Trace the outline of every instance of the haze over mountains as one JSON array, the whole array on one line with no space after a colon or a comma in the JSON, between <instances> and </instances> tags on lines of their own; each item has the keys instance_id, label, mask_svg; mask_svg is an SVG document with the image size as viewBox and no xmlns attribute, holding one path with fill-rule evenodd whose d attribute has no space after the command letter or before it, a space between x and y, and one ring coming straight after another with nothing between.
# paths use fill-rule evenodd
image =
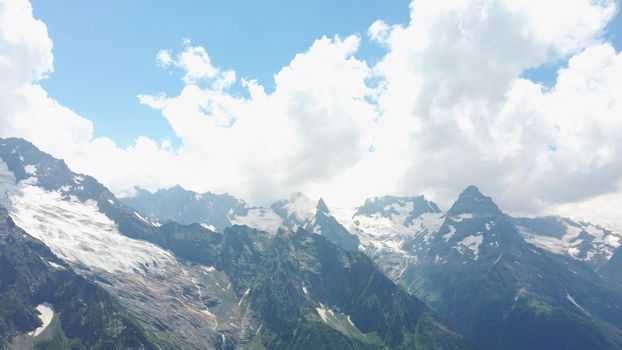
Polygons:
<instances>
[{"instance_id":1,"label":"haze over mountains","mask_svg":"<svg viewBox=\"0 0 622 350\"><path fill-rule=\"evenodd\" d=\"M177 186L152 193L139 188L133 197L119 199L93 177L72 172L62 160L55 159L22 139L0 139L0 348L21 349L413 349L622 349L622 233L596 224L559 217L514 218L508 215L475 186L467 186L447 211L422 196L405 197L389 196L370 198L356 208L333 208L322 199L313 200L298 192L267 207L256 206L227 194L196 193Z\"/></svg>"},{"instance_id":2,"label":"haze over mountains","mask_svg":"<svg viewBox=\"0 0 622 350\"><path fill-rule=\"evenodd\" d=\"M560 217L513 218L503 213L490 198L482 195L475 186L468 186L446 213L424 197L400 197L388 196L369 199L358 208L330 210L321 198L316 204L301 194L295 194L290 199L277 202L269 208L254 208L270 217L279 216L283 226L307 225L314 232L330 236L335 229L352 233L360 243L359 248L373 259L386 274L409 292L419 297L480 347L487 349L578 348L618 348L620 344L620 313L622 305L618 290L614 291L611 276L621 272L608 266L617 262L612 257L619 250L621 233L593 224ZM143 191L124 201L151 216L163 219L188 218L186 211L201 208L202 214L191 219L209 226L214 204L227 195L199 194L176 187L151 193ZM325 229L313 224L314 213L329 213L336 224L335 228ZM181 211L163 212L159 206L166 202L164 198L184 203ZM237 212L234 220L243 220L244 216ZM247 225L262 224L249 219ZM236 211L220 210L228 215ZM247 206L243 201L237 200L240 205ZM198 198L209 198L204 203Z\"/></svg>"},{"instance_id":3,"label":"haze over mountains","mask_svg":"<svg viewBox=\"0 0 622 350\"><path fill-rule=\"evenodd\" d=\"M2 237L8 240L1 246L2 262L1 290L11 292L2 302L21 306L4 310L0 317L0 340L3 347L72 348L146 348L229 349L238 348L297 349L320 348L329 349L430 348L469 349L471 344L457 333L423 303L394 284L363 253L342 249L321 236L298 227L270 232L257 231L246 226L233 225L218 233L197 224L186 225L152 219L125 205L92 177L71 172L63 162L41 152L31 144L19 139L3 139L0 143L2 205L8 213ZM45 278L55 278L57 269L79 275L91 283L95 291L112 302L109 312L88 305L97 294L58 297L48 284L35 284L33 273L22 266L29 266ZM18 248L10 230L17 230L17 236L49 249L47 255L29 253L30 247ZM39 334L29 333L39 326L37 310L50 304L51 320ZM316 214L307 224L331 230L335 222ZM86 317L80 316L82 328L76 329L69 320L76 318L75 307L92 312ZM102 329L91 318L105 315L110 312L111 322ZM120 336L128 332L127 340L111 341L109 336ZM20 288L28 288L32 293L20 293ZM61 279L62 288L73 288ZM16 256L14 249L27 252Z\"/></svg>"},{"instance_id":4,"label":"haze over mountains","mask_svg":"<svg viewBox=\"0 0 622 350\"><path fill-rule=\"evenodd\" d=\"M268 207L254 206L227 194L195 193L177 186L152 193L138 189L136 196L119 200L91 176L73 173L67 166L22 139L1 139L0 144L0 182L2 215L0 254L0 299L5 306L0 314L0 341L4 348L78 348L349 349L473 349L616 349L622 347L621 233L597 225L559 217L511 218L474 186L467 187L447 211L422 196L408 197L387 196L368 199L359 208L333 208L323 200L312 200L299 192Z\"/></svg>"}]
</instances>

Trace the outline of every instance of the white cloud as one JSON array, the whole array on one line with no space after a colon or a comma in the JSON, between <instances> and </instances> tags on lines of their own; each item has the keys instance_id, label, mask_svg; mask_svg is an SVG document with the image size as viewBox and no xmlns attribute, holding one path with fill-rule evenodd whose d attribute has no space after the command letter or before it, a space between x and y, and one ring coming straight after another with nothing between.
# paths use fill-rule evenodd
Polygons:
<instances>
[{"instance_id":1,"label":"white cloud","mask_svg":"<svg viewBox=\"0 0 622 350\"><path fill-rule=\"evenodd\" d=\"M212 84L202 85L186 79L186 85L178 96L152 95L139 95L140 102L161 111L183 143L181 150L185 152L199 152L202 158L196 161L205 165L205 172L210 174L209 187L244 193L258 199L271 199L304 186L310 182L327 180L356 163L367 151L369 138L365 134L374 118L374 107L364 99L373 91L364 83L369 74L369 68L365 63L354 58L360 39L354 35L346 38L323 38L316 41L307 52L298 55L275 76L275 91L268 95L256 81L242 80L242 86L248 90L249 97L235 97L227 91L236 80L234 74L213 67ZM203 59L203 51L187 47L178 57L189 62ZM178 64L188 75L189 66Z\"/></svg>"},{"instance_id":2,"label":"white cloud","mask_svg":"<svg viewBox=\"0 0 622 350\"><path fill-rule=\"evenodd\" d=\"M374 41L380 44L387 44L389 36L390 36L391 30L396 28L392 28L383 21L381 20L377 20L369 27L368 32L369 37Z\"/></svg>"},{"instance_id":3,"label":"white cloud","mask_svg":"<svg viewBox=\"0 0 622 350\"><path fill-rule=\"evenodd\" d=\"M31 4L26 1L13 0L0 2L0 136L20 136L34 140L51 152L57 152L63 149L74 148L89 140L92 128L91 122L76 115L70 110L49 98L46 92L38 85L38 81L48 76L53 70L52 42L49 37L44 23L33 18Z\"/></svg>"},{"instance_id":4,"label":"white cloud","mask_svg":"<svg viewBox=\"0 0 622 350\"><path fill-rule=\"evenodd\" d=\"M9 90L19 86L23 82L38 80L43 78L53 71L52 42L48 36L46 27L44 23L32 17L32 7L28 1L3 1L0 5L0 72L4 83L2 87Z\"/></svg>"},{"instance_id":5,"label":"white cloud","mask_svg":"<svg viewBox=\"0 0 622 350\"><path fill-rule=\"evenodd\" d=\"M159 65L163 67L165 67L169 66L173 63L173 59L172 58L169 50L160 50L157 54L156 56L156 60Z\"/></svg>"},{"instance_id":6,"label":"white cloud","mask_svg":"<svg viewBox=\"0 0 622 350\"><path fill-rule=\"evenodd\" d=\"M134 146L127 149L119 149L112 140L105 138L93 138L93 123L52 99L38 83L53 72L52 42L49 38L45 24L33 17L31 4L25 0L0 1L0 137L23 137L54 156L66 159L69 165L79 171L87 172L101 178L104 182L119 192L131 190L132 183L138 184L156 182L160 184L167 184L166 179L152 180L158 176L146 170L150 165L157 165L159 169L167 169L168 164L173 164L175 153L165 144L158 146L152 141L145 138L139 138ZM164 174L161 170L155 174ZM156 157L160 162L156 164Z\"/></svg>"},{"instance_id":7,"label":"white cloud","mask_svg":"<svg viewBox=\"0 0 622 350\"><path fill-rule=\"evenodd\" d=\"M193 83L203 79L213 78L219 72L211 63L211 59L203 47L188 47L179 57L176 62L179 67L186 71L184 78L185 83Z\"/></svg>"},{"instance_id":8,"label":"white cloud","mask_svg":"<svg viewBox=\"0 0 622 350\"><path fill-rule=\"evenodd\" d=\"M185 48L177 57L173 58L170 50L160 50L156 56L156 61L158 65L165 68L173 66L186 72L183 78L184 83L190 85L206 82L212 85L212 87L221 90L227 88L236 81L236 76L234 71L222 71L213 65L210 57L203 47L197 46L191 46L190 39L184 39L183 44Z\"/></svg>"},{"instance_id":9,"label":"white cloud","mask_svg":"<svg viewBox=\"0 0 622 350\"><path fill-rule=\"evenodd\" d=\"M156 54L156 63L166 69L181 69L184 85L177 95L140 94L139 102L160 111L182 143L178 148L140 136L132 147L121 149L110 138L92 138L92 123L51 99L38 83L53 71L51 45L44 23L33 18L29 2L18 0L0 3L0 136L24 136L78 170L93 174L119 194L129 193L135 184L150 189L180 184L196 190L228 191L251 201L269 201L297 189L327 198L331 204L355 204L372 195L427 193L446 206L465 185L475 184L496 198L502 207L518 214L587 212L588 219L614 220L616 216L606 211L613 198L622 197L622 137L622 56L602 38L602 31L616 10L614 1L567 0L563 1L489 0L417 1L411 4L411 19L407 25L392 25L377 20L366 33L372 41L384 46L388 53L372 68L356 57L361 38L357 36L321 38L274 75L275 89L270 94L255 80L237 77L236 72L215 66L206 50L184 38L181 52L162 50ZM555 85L546 88L522 77L526 69L562 62Z\"/></svg>"},{"instance_id":10,"label":"white cloud","mask_svg":"<svg viewBox=\"0 0 622 350\"><path fill-rule=\"evenodd\" d=\"M607 82L594 82L594 75L618 68L597 64L591 71L585 70L596 62L606 62L613 65L615 52L608 44L601 44L602 30L615 11L615 2L568 1L547 3L524 1L461 1L441 2L420 0L413 3L410 25L391 28L390 34L383 33L383 41L390 51L374 69L386 78L379 102L384 119L413 118L411 133L400 146L410 151L409 170L402 179L401 191L432 192L446 206L466 184L479 184L482 189L496 197L503 207L515 212L534 213L563 202L582 200L612 190L620 177L616 170L617 147L613 138L604 139L592 131L602 129L601 123L607 119L612 136L617 132L616 104L622 97L614 81L620 79L609 73ZM557 84L550 90L520 77L525 70L567 58L572 56L567 70L561 72ZM586 84L599 87L592 97L581 87ZM594 62L578 65L585 55ZM608 103L597 98L609 95ZM572 87L567 76L578 82Z\"/></svg>"}]
</instances>

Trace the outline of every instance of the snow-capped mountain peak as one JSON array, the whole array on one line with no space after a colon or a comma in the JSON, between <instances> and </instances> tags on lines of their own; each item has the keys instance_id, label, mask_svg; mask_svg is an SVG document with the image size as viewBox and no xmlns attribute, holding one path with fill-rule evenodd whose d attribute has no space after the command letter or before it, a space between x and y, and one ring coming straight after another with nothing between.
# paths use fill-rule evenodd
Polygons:
<instances>
[{"instance_id":1,"label":"snow-capped mountain peak","mask_svg":"<svg viewBox=\"0 0 622 350\"><path fill-rule=\"evenodd\" d=\"M557 216L534 218L519 218L515 219L519 231L526 241L536 246L554 253L568 256L574 259L585 261L596 267L601 267L613 256L614 252L622 244L622 234L612 229L586 222L582 222Z\"/></svg>"},{"instance_id":2,"label":"snow-capped mountain peak","mask_svg":"<svg viewBox=\"0 0 622 350\"><path fill-rule=\"evenodd\" d=\"M0 140L0 189L3 194L0 198L0 204L6 208L15 222L32 235L46 243L56 255L86 270L112 273L118 271L131 272L164 267L176 263L170 253L150 243L132 239L120 233L116 223L101 210L100 203L104 203L108 206L118 205L118 201L105 187L98 183L91 177L71 172L64 162L39 151L34 145L19 139ZM132 211L136 218L147 225L155 227L158 223L143 217L138 212Z\"/></svg>"},{"instance_id":3,"label":"snow-capped mountain peak","mask_svg":"<svg viewBox=\"0 0 622 350\"><path fill-rule=\"evenodd\" d=\"M367 217L386 218L398 225L408 226L412 225L415 220L423 214L428 213L440 213L439 207L433 202L427 200L422 196L408 197L385 196L370 198L366 200L363 206L357 208L353 217Z\"/></svg>"},{"instance_id":4,"label":"snow-capped mountain peak","mask_svg":"<svg viewBox=\"0 0 622 350\"><path fill-rule=\"evenodd\" d=\"M318 203L308 197L302 193L298 192L293 194L287 199L278 201L272 204L271 208L280 216L285 219L290 220L299 226L303 226L311 222L315 216Z\"/></svg>"},{"instance_id":5,"label":"snow-capped mountain peak","mask_svg":"<svg viewBox=\"0 0 622 350\"><path fill-rule=\"evenodd\" d=\"M185 262L190 252L184 244L165 247L159 244L181 233L195 237L194 245L202 240L218 241L221 236L195 225L185 226L174 223L162 224L124 205L109 191L92 177L74 173L62 162L40 151L30 143L17 139L0 140L0 207L4 207L16 225L44 243L57 256L79 273L97 281L140 319L150 325L168 325L159 330L187 344L208 344L218 331L237 327L218 322L219 312L212 308L215 304L226 303L224 294L230 292L226 278L213 271L214 259L206 254L200 254L199 263L190 265ZM231 301L228 310L236 310L237 302ZM174 329L184 329L183 333L173 335ZM240 323L239 319L231 322Z\"/></svg>"}]
</instances>

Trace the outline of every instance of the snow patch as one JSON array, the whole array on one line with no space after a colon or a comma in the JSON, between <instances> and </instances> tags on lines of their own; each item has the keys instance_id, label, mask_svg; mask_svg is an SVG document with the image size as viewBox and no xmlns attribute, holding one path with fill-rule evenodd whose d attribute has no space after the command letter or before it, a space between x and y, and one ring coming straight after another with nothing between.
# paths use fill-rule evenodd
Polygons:
<instances>
[{"instance_id":1,"label":"snow patch","mask_svg":"<svg viewBox=\"0 0 622 350\"><path fill-rule=\"evenodd\" d=\"M283 207L287 212L289 216L293 216L296 220L300 222L304 222L312 220L315 216L316 208L317 203L301 193L298 193L291 196L289 200Z\"/></svg>"},{"instance_id":2,"label":"snow patch","mask_svg":"<svg viewBox=\"0 0 622 350\"><path fill-rule=\"evenodd\" d=\"M580 249L576 247L571 247L567 249L568 256L569 255L573 257L577 257L580 253Z\"/></svg>"},{"instance_id":3,"label":"snow patch","mask_svg":"<svg viewBox=\"0 0 622 350\"><path fill-rule=\"evenodd\" d=\"M151 223L137 212L134 212L135 216L137 217L144 222L148 224L149 224Z\"/></svg>"},{"instance_id":4,"label":"snow patch","mask_svg":"<svg viewBox=\"0 0 622 350\"><path fill-rule=\"evenodd\" d=\"M464 213L456 216L451 217L451 220L457 223L466 220L471 219L473 218L473 214L469 213Z\"/></svg>"},{"instance_id":5,"label":"snow patch","mask_svg":"<svg viewBox=\"0 0 622 350\"><path fill-rule=\"evenodd\" d=\"M248 288L244 293L242 297L240 299L238 303L238 307L239 307L244 299L250 292L250 288Z\"/></svg>"},{"instance_id":6,"label":"snow patch","mask_svg":"<svg viewBox=\"0 0 622 350\"><path fill-rule=\"evenodd\" d=\"M347 320L351 326L356 327L352 321L350 317L350 315L348 315L347 318Z\"/></svg>"},{"instance_id":7,"label":"snow patch","mask_svg":"<svg viewBox=\"0 0 622 350\"><path fill-rule=\"evenodd\" d=\"M53 262L49 261L46 262L51 266L56 269L64 270L66 268L62 266Z\"/></svg>"},{"instance_id":8,"label":"snow patch","mask_svg":"<svg viewBox=\"0 0 622 350\"><path fill-rule=\"evenodd\" d=\"M334 313L330 308L326 308L323 304L320 303L320 306L315 308L318 314L321 318L323 322L328 324L329 318L329 316L335 317L334 314Z\"/></svg>"},{"instance_id":9,"label":"snow patch","mask_svg":"<svg viewBox=\"0 0 622 350\"><path fill-rule=\"evenodd\" d=\"M480 235L471 235L466 237L457 243L456 249L462 254L468 250L473 254L474 260L478 260L479 256L479 248L483 240L483 235L479 234Z\"/></svg>"},{"instance_id":10,"label":"snow patch","mask_svg":"<svg viewBox=\"0 0 622 350\"><path fill-rule=\"evenodd\" d=\"M447 242L454 236L454 235L456 231L456 228L452 225L448 225L449 230L450 231L442 236L446 243Z\"/></svg>"},{"instance_id":11,"label":"snow patch","mask_svg":"<svg viewBox=\"0 0 622 350\"><path fill-rule=\"evenodd\" d=\"M575 299L568 293L566 293L566 296L567 300L571 302L571 303L582 311L586 313L587 313L587 311L575 301Z\"/></svg>"},{"instance_id":12,"label":"snow patch","mask_svg":"<svg viewBox=\"0 0 622 350\"><path fill-rule=\"evenodd\" d=\"M620 238L619 236L615 236L612 234L610 234L605 237L605 243L615 248L618 248L620 245Z\"/></svg>"},{"instance_id":13,"label":"snow patch","mask_svg":"<svg viewBox=\"0 0 622 350\"><path fill-rule=\"evenodd\" d=\"M496 265L500 260L502 257L504 252L502 251L498 257L493 263L492 266Z\"/></svg>"},{"instance_id":14,"label":"snow patch","mask_svg":"<svg viewBox=\"0 0 622 350\"><path fill-rule=\"evenodd\" d=\"M216 231L216 230L215 226L214 226L210 224L205 223L201 223L200 225L205 228L211 231Z\"/></svg>"},{"instance_id":15,"label":"snow patch","mask_svg":"<svg viewBox=\"0 0 622 350\"><path fill-rule=\"evenodd\" d=\"M28 334L36 337L48 327L51 322L54 315L54 311L53 306L49 303L45 302L35 307L39 314L38 316L42 323L42 325Z\"/></svg>"},{"instance_id":16,"label":"snow patch","mask_svg":"<svg viewBox=\"0 0 622 350\"><path fill-rule=\"evenodd\" d=\"M241 225L245 225L252 228L270 233L276 233L283 224L283 220L272 209L256 208L252 208L248 210L247 215L243 216L236 216L229 219L234 224Z\"/></svg>"},{"instance_id":17,"label":"snow patch","mask_svg":"<svg viewBox=\"0 0 622 350\"><path fill-rule=\"evenodd\" d=\"M19 190L20 194L11 196L9 200L10 215L17 225L36 238L44 242L57 256L66 261L80 264L90 268L103 270L107 272L141 270L149 266L157 266L161 267L177 263L175 258L168 252L150 243L129 238L120 233L115 223L106 216L100 212L96 202L91 200L84 202L76 200L64 200L61 193L46 191L38 187L20 183Z\"/></svg>"},{"instance_id":18,"label":"snow patch","mask_svg":"<svg viewBox=\"0 0 622 350\"><path fill-rule=\"evenodd\" d=\"M29 164L24 166L24 171L28 174L34 176L35 176L37 172L37 168L36 165L31 165Z\"/></svg>"}]
</instances>

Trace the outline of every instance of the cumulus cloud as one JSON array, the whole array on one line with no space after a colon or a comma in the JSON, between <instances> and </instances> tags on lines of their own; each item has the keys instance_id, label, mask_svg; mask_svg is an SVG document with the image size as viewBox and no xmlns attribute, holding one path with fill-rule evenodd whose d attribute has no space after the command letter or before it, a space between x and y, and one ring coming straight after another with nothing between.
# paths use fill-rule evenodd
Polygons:
<instances>
[{"instance_id":1,"label":"cumulus cloud","mask_svg":"<svg viewBox=\"0 0 622 350\"><path fill-rule=\"evenodd\" d=\"M28 1L3 1L0 5L0 135L5 136L19 135L29 139L38 140L41 145L52 152L75 147L89 140L92 129L92 123L51 99L38 83L53 72L52 42L49 38L45 24L32 16L32 7Z\"/></svg>"},{"instance_id":2,"label":"cumulus cloud","mask_svg":"<svg viewBox=\"0 0 622 350\"><path fill-rule=\"evenodd\" d=\"M39 83L53 72L52 41L49 37L45 24L33 17L31 4L26 0L0 1L0 137L23 137L54 156L66 159L70 166L79 171L83 171L97 176L119 193L123 193L132 190L131 183L169 185L175 184L162 179L154 180L158 176L147 170L152 166L162 169L155 174L167 174L160 171L176 160L176 153L165 143L157 146L154 142L143 137L139 138L134 146L126 149L120 149L110 138L93 138L93 122L74 112L49 96Z\"/></svg>"},{"instance_id":3,"label":"cumulus cloud","mask_svg":"<svg viewBox=\"0 0 622 350\"><path fill-rule=\"evenodd\" d=\"M119 148L110 138L93 138L91 122L51 99L38 83L53 72L52 44L44 24L34 18L27 0L0 3L0 132L2 136L24 136L47 151L66 159L70 166L98 177L118 194L130 193L134 184L151 189L179 184L200 191L227 191L252 201L270 201L292 191L305 191L338 204L355 204L372 195L426 193L447 207L463 187L472 183L496 198L502 207L516 214L560 213L587 219L620 222L613 214L603 214L614 198L622 198L622 118L622 56L603 37L604 28L617 10L615 0L568 0L562 1L490 0L413 1L409 24L392 24L378 21L371 24L366 34L371 41L386 48L386 55L373 67L357 57L361 36L320 37L304 52L298 54L274 75L275 90L269 93L256 81L214 64L206 49L185 38L180 48L164 48L154 56L162 70L181 70L183 87L176 95L148 92L138 95L138 102L160 111L182 143L176 148L141 135L131 147ZM526 71L547 64L560 66L553 86L543 86L524 77Z\"/></svg>"},{"instance_id":4,"label":"cumulus cloud","mask_svg":"<svg viewBox=\"0 0 622 350\"><path fill-rule=\"evenodd\" d=\"M201 153L200 163L205 163L204 171L212 188L219 188L234 192L243 192L260 199L270 199L302 187L311 182L328 180L359 161L366 154L369 143L368 131L375 115L374 106L365 99L374 92L365 83L371 71L367 65L353 56L361 40L355 35L345 38L322 38L315 41L308 51L298 55L275 75L275 91L266 95L264 88L255 81L242 80L238 82L233 72L211 66L208 84L184 77L185 86L178 96L154 95L139 95L140 102L161 111L183 143L180 151ZM188 46L177 57L175 64L189 75L193 68L181 62L208 61L204 50ZM247 97L236 97L228 89L236 82L246 89Z\"/></svg>"},{"instance_id":5,"label":"cumulus cloud","mask_svg":"<svg viewBox=\"0 0 622 350\"><path fill-rule=\"evenodd\" d=\"M172 58L169 50L160 50L157 54L156 56L156 60L159 65L163 67L165 67L169 66L173 63L173 59Z\"/></svg>"},{"instance_id":6,"label":"cumulus cloud","mask_svg":"<svg viewBox=\"0 0 622 350\"><path fill-rule=\"evenodd\" d=\"M535 213L561 202L579 201L614 189L619 178L615 135L618 131L617 105L622 97L615 81L619 76L602 74L609 70L616 70L616 51L602 40L602 31L615 12L615 2L568 1L540 3L525 1L456 1L442 2L419 0L411 5L411 22L405 26L374 25L370 31L372 36L389 47L389 52L374 69L386 79L379 100L383 118L392 119L408 115L417 121L403 147L412 151L408 171L401 181L401 191L433 192L441 202L448 203L463 186L473 183L498 198L504 207L515 212ZM526 70L551 62L562 62L568 58L568 64L560 70L556 84L550 89L520 77ZM605 102L595 96L610 98ZM603 138L605 130L611 137ZM550 6L561 9L553 12ZM584 86L591 85L591 93Z\"/></svg>"}]
</instances>

